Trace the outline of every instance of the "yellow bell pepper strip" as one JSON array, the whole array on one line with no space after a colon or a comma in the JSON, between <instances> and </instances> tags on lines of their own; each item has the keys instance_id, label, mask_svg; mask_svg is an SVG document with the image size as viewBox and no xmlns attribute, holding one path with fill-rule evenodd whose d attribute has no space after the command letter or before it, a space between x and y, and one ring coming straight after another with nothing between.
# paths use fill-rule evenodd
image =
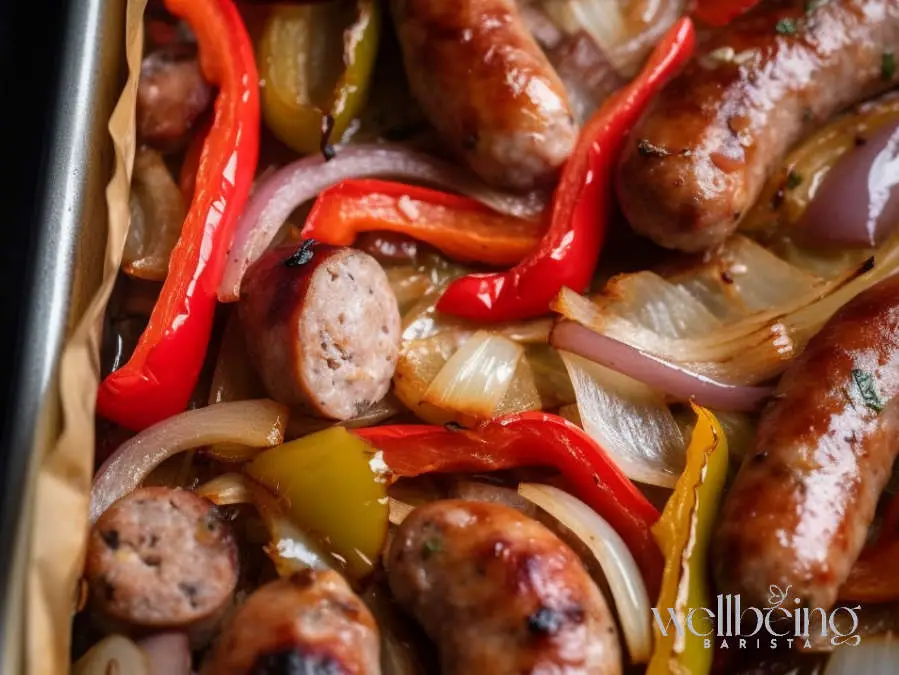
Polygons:
<instances>
[{"instance_id":1,"label":"yellow bell pepper strip","mask_svg":"<svg viewBox=\"0 0 899 675\"><path fill-rule=\"evenodd\" d=\"M709 607L710 596L707 566L710 541L728 470L728 448L724 432L714 415L706 409L693 405L698 418L687 450L686 467L664 509L662 516L652 529L665 558L661 592L654 614L655 643L651 660L646 671L647 675L706 675L711 668L714 650L705 646L701 634L714 629L707 614L698 610L691 615L691 610ZM693 631L689 629L688 619L692 616Z\"/></svg>"},{"instance_id":2,"label":"yellow bell pepper strip","mask_svg":"<svg viewBox=\"0 0 899 675\"><path fill-rule=\"evenodd\" d=\"M347 4L338 2L300 5L281 5L271 8L257 47L257 60L260 72L262 112L267 126L284 143L299 153L309 154L329 146L330 140L339 140L363 107L374 67L380 33L381 11L377 0L358 0L352 6L353 17L347 17Z\"/></svg>"},{"instance_id":3,"label":"yellow bell pepper strip","mask_svg":"<svg viewBox=\"0 0 899 675\"><path fill-rule=\"evenodd\" d=\"M389 231L407 235L433 246L452 259L498 266L508 266L518 263L537 246L546 227L539 222L521 219L499 213L473 199L418 186L373 179L348 179L323 191L316 200L305 222L301 237L337 246L350 246L360 232Z\"/></svg>"},{"instance_id":4,"label":"yellow bell pepper strip","mask_svg":"<svg viewBox=\"0 0 899 675\"><path fill-rule=\"evenodd\" d=\"M387 478L381 452L342 427L332 427L263 452L246 466L247 473L277 496L294 523L303 530L320 538L330 552L346 563L348 574L358 580L371 572L386 540L388 519Z\"/></svg>"}]
</instances>

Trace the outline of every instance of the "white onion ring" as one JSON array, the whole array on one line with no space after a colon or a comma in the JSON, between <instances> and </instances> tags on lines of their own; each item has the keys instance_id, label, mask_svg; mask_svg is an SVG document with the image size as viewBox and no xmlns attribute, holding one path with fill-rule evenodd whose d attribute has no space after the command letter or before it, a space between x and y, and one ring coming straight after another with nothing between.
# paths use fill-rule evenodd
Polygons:
<instances>
[{"instance_id":1,"label":"white onion ring","mask_svg":"<svg viewBox=\"0 0 899 675\"><path fill-rule=\"evenodd\" d=\"M598 333L573 321L563 320L555 326L550 337L551 344L558 349L571 352L658 389L680 400L693 400L701 405L719 410L732 411L751 411L759 408L765 398L771 395L773 388L761 386L739 386L717 382L699 374L688 371L677 365Z\"/></svg>"},{"instance_id":2,"label":"white onion ring","mask_svg":"<svg viewBox=\"0 0 899 675\"><path fill-rule=\"evenodd\" d=\"M264 399L222 403L182 413L151 426L124 443L103 463L93 480L89 516L92 525L110 505L138 487L159 464L179 452L216 443L233 443L254 447L269 447L281 443L289 412L285 406L274 401Z\"/></svg>"},{"instance_id":3,"label":"white onion ring","mask_svg":"<svg viewBox=\"0 0 899 675\"><path fill-rule=\"evenodd\" d=\"M637 564L622 538L608 523L588 506L573 496L553 486L533 483L521 483L518 487L518 494L544 510L569 530L590 550L602 569L610 588L632 663L639 664L648 662L652 649L652 633L650 617L650 602L645 584Z\"/></svg>"},{"instance_id":4,"label":"white onion ring","mask_svg":"<svg viewBox=\"0 0 899 675\"><path fill-rule=\"evenodd\" d=\"M435 184L448 190L468 195L501 212L520 217L533 217L543 210L546 196L538 193L516 194L494 190L456 167L424 154L399 146L384 144L368 144L345 147L329 162L319 155L304 157L280 169L256 187L240 219L226 263L218 295L220 302L233 302L238 299L242 278L247 269L267 248L283 224L294 210L326 188L347 178L381 176Z\"/></svg>"}]
</instances>

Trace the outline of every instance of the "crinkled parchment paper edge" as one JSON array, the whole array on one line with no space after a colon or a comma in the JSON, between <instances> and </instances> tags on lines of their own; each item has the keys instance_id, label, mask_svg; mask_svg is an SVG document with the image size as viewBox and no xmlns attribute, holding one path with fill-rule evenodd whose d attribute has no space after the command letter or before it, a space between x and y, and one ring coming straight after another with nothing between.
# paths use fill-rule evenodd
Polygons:
<instances>
[{"instance_id":1,"label":"crinkled parchment paper edge","mask_svg":"<svg viewBox=\"0 0 899 675\"><path fill-rule=\"evenodd\" d=\"M72 614L82 568L88 525L88 505L94 454L94 419L96 392L99 381L99 356L103 315L117 275L129 223L129 193L135 149L135 106L143 43L142 21L146 0L128 0L126 16L126 55L128 67L127 81L110 119L108 127L115 153L114 175L105 189L109 220L102 283L62 352L60 364L60 396L63 425L58 441L42 460L37 478L34 523L54 525L34 528L31 544L26 605L26 667L29 675L59 675L69 672Z\"/></svg>"}]
</instances>

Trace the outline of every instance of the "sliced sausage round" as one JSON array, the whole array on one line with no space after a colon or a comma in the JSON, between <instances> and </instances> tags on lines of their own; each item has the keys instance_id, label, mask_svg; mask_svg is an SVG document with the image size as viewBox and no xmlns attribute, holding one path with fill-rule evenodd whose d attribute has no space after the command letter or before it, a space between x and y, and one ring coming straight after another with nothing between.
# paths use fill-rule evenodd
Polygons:
<instances>
[{"instance_id":1,"label":"sliced sausage round","mask_svg":"<svg viewBox=\"0 0 899 675\"><path fill-rule=\"evenodd\" d=\"M238 551L232 532L211 502L187 490L162 487L147 487L138 489L116 502L99 517L89 536L85 569L92 609L97 613L100 624L110 629L136 633L165 629L187 630L196 641L208 635L231 605L233 593L238 579Z\"/></svg>"},{"instance_id":2,"label":"sliced sausage round","mask_svg":"<svg viewBox=\"0 0 899 675\"><path fill-rule=\"evenodd\" d=\"M414 510L402 523L392 543L387 564L390 586L396 599L415 616L438 646L443 675L517 675L521 673L565 673L571 675L608 675L621 673L621 655L615 623L607 603L575 553L543 525L508 507L490 503L448 500L435 502Z\"/></svg>"},{"instance_id":3,"label":"sliced sausage round","mask_svg":"<svg viewBox=\"0 0 899 675\"><path fill-rule=\"evenodd\" d=\"M411 90L425 113L453 152L461 156L483 179L495 185L521 189L550 184L573 149L578 131L561 81L524 24L513 0L393 0L392 8Z\"/></svg>"},{"instance_id":4,"label":"sliced sausage round","mask_svg":"<svg viewBox=\"0 0 899 675\"><path fill-rule=\"evenodd\" d=\"M748 454L725 500L716 539L715 566L722 593L740 593L745 605L767 606L770 585L789 590L791 603L798 600L803 607L828 609L834 601L861 549L899 447L899 406L889 403L899 392L899 277L892 277L857 296L833 316L784 374L773 401L760 420L753 451Z\"/></svg>"},{"instance_id":5,"label":"sliced sausage round","mask_svg":"<svg viewBox=\"0 0 899 675\"><path fill-rule=\"evenodd\" d=\"M203 665L201 675L282 675L303 673L329 675L380 675L380 650L379 633L372 615L339 574L332 571L317 572L310 570L265 585L253 593L236 613Z\"/></svg>"},{"instance_id":6,"label":"sliced sausage round","mask_svg":"<svg viewBox=\"0 0 899 675\"><path fill-rule=\"evenodd\" d=\"M238 310L250 357L270 395L283 403L302 408L317 416L342 420L353 418L386 395L397 363L400 339L400 318L397 302L382 268L371 256L353 249L327 246L306 241L298 252L294 247L275 249L267 253L249 269L243 282Z\"/></svg>"},{"instance_id":7,"label":"sliced sausage round","mask_svg":"<svg viewBox=\"0 0 899 675\"><path fill-rule=\"evenodd\" d=\"M712 34L690 66L663 91L652 107L631 133L622 158L616 189L623 212L634 229L665 247L694 252L716 246L732 233L758 197L768 177L792 145L840 109L897 83L897 76L885 61L899 46L899 4L892 0L833 0L808 6L807 2L794 0L749 14Z\"/></svg>"}]
</instances>

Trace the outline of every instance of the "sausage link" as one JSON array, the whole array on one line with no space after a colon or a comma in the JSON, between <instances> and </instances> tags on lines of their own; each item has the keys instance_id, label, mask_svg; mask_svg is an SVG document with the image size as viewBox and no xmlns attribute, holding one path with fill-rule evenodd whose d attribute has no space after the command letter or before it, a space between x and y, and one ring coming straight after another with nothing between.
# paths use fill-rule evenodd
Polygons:
<instances>
[{"instance_id":1,"label":"sausage link","mask_svg":"<svg viewBox=\"0 0 899 675\"><path fill-rule=\"evenodd\" d=\"M318 673L330 675L380 675L380 650L379 633L372 615L339 574L332 571L316 572L309 570L268 584L255 591L240 608L224 631L211 654L203 664L202 675L277 675L289 673Z\"/></svg>"},{"instance_id":2,"label":"sausage link","mask_svg":"<svg viewBox=\"0 0 899 675\"><path fill-rule=\"evenodd\" d=\"M894 0L831 0L806 11L806 2L795 0L748 15L712 35L688 69L667 87L631 134L621 164L616 188L622 208L633 229L665 247L695 252L715 246L732 233L759 195L766 180L792 145L834 113L858 100L895 85L896 75L884 66L884 57L899 48L899 4Z\"/></svg>"},{"instance_id":3,"label":"sausage link","mask_svg":"<svg viewBox=\"0 0 899 675\"><path fill-rule=\"evenodd\" d=\"M504 187L527 189L550 183L574 146L577 130L562 83L522 21L513 0L393 0L392 7L411 90L431 122L454 152L458 154L486 181Z\"/></svg>"},{"instance_id":4,"label":"sausage link","mask_svg":"<svg viewBox=\"0 0 899 675\"><path fill-rule=\"evenodd\" d=\"M396 299L383 270L371 256L356 250L306 243L298 254L294 247L274 249L266 254L248 270L243 284L238 310L250 357L270 395L281 402L302 408L318 416L343 420L352 418L387 394L398 357L400 337L400 317Z\"/></svg>"},{"instance_id":5,"label":"sausage link","mask_svg":"<svg viewBox=\"0 0 899 675\"><path fill-rule=\"evenodd\" d=\"M747 456L726 499L717 533L715 567L722 590L742 594L744 603L765 607L771 584L790 589L791 596L808 608L830 608L863 545L880 494L885 485L899 446L899 405L887 405L899 390L899 277L889 278L856 297L831 318L782 377L774 400L761 418L753 451Z\"/></svg>"},{"instance_id":6,"label":"sausage link","mask_svg":"<svg viewBox=\"0 0 899 675\"><path fill-rule=\"evenodd\" d=\"M89 536L85 569L92 608L103 628L135 634L164 629L188 631L196 645L208 638L231 605L239 571L237 546L229 527L211 502L189 491L164 487L146 487L138 489L116 502L99 517Z\"/></svg>"},{"instance_id":7,"label":"sausage link","mask_svg":"<svg viewBox=\"0 0 899 675\"><path fill-rule=\"evenodd\" d=\"M136 117L138 137L141 141L164 150L176 148L182 145L197 119L209 106L212 98L212 90L201 74L196 54L185 53L187 47L180 45L172 48L155 50L146 56L142 63L138 91Z\"/></svg>"},{"instance_id":8,"label":"sausage link","mask_svg":"<svg viewBox=\"0 0 899 675\"><path fill-rule=\"evenodd\" d=\"M447 499L420 507L407 517L399 529L389 551L388 578L394 595L419 621L439 648L443 675L516 675L520 673L621 674L621 655L614 620L601 593L574 552L543 525L504 505Z\"/></svg>"}]
</instances>

